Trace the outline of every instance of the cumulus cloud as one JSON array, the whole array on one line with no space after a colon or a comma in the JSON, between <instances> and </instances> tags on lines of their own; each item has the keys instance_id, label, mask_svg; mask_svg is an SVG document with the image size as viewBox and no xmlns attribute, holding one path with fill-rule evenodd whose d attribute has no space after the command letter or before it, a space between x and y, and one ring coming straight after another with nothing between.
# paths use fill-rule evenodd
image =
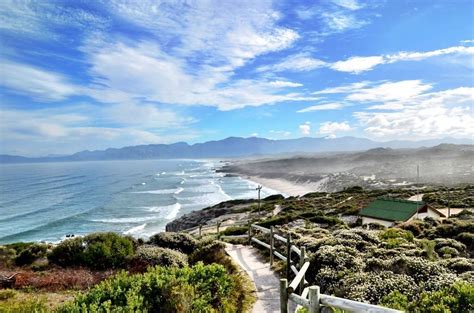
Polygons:
<instances>
[{"instance_id":1,"label":"cumulus cloud","mask_svg":"<svg viewBox=\"0 0 474 313\"><path fill-rule=\"evenodd\" d=\"M349 131L352 130L348 122L344 121L345 122L332 122L328 121L320 124L319 130L318 133L322 135L329 136L327 137L334 138L336 135L336 133Z\"/></svg>"},{"instance_id":2,"label":"cumulus cloud","mask_svg":"<svg viewBox=\"0 0 474 313\"><path fill-rule=\"evenodd\" d=\"M380 56L374 56L370 57L352 57L344 61L339 61L332 64L331 68L337 71L354 73L355 74L361 73L361 72L373 69L377 65L385 63L384 57Z\"/></svg>"},{"instance_id":3,"label":"cumulus cloud","mask_svg":"<svg viewBox=\"0 0 474 313\"><path fill-rule=\"evenodd\" d=\"M311 131L311 127L310 122L306 122L304 123L299 125L299 129L301 134L304 135L310 135Z\"/></svg>"}]
</instances>

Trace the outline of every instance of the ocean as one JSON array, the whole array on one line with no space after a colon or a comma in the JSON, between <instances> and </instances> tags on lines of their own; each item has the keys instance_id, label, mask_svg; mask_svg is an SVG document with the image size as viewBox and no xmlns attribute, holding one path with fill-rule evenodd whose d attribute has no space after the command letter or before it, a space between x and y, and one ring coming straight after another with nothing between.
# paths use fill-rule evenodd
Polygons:
<instances>
[{"instance_id":1,"label":"ocean","mask_svg":"<svg viewBox=\"0 0 474 313\"><path fill-rule=\"evenodd\" d=\"M136 160L131 161L109 161L15 164L0 164L0 244L21 241L37 241L56 242L65 238L66 234L84 235L92 232L109 231L145 238L164 230L167 223L186 213L228 200L235 199L257 198L256 183L239 177L229 177L214 171L223 164L216 160ZM262 198L275 193L276 191L263 187Z\"/></svg>"}]
</instances>

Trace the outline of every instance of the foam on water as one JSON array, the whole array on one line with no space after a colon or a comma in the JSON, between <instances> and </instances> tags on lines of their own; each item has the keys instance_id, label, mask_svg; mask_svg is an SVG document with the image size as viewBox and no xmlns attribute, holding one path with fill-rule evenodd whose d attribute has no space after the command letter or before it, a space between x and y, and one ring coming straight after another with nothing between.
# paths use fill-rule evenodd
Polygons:
<instances>
[{"instance_id":1,"label":"foam on water","mask_svg":"<svg viewBox=\"0 0 474 313\"><path fill-rule=\"evenodd\" d=\"M124 234L129 235L134 235L139 233L143 231L147 225L146 223L145 223L138 226L133 227L130 229L124 232Z\"/></svg>"}]
</instances>

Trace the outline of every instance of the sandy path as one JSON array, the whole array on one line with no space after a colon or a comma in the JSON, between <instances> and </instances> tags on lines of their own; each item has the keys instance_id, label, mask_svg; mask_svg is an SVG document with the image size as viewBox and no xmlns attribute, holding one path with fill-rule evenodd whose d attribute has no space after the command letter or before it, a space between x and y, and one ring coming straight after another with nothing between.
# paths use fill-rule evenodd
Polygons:
<instances>
[{"instance_id":1,"label":"sandy path","mask_svg":"<svg viewBox=\"0 0 474 313\"><path fill-rule=\"evenodd\" d=\"M269 263L266 262L258 258L258 250L250 246L226 244L226 251L230 256L241 268L245 270L254 282L257 292L257 300L253 308L253 313L280 313L279 296L279 277L270 268Z\"/></svg>"}]
</instances>

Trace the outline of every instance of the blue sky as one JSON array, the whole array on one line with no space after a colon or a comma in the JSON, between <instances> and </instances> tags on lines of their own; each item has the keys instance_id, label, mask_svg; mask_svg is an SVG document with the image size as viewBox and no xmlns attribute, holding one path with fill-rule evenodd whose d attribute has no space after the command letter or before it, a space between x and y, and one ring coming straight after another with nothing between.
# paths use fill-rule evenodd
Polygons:
<instances>
[{"instance_id":1,"label":"blue sky","mask_svg":"<svg viewBox=\"0 0 474 313\"><path fill-rule=\"evenodd\" d=\"M117 1L6 1L0 1L0 140L0 153L27 155L65 154L87 149L100 149L130 145L184 141L192 143L234 136L256 136L276 139L295 138L304 136L323 137L357 136L382 141L397 139L413 140L448 137L472 138L474 121L474 4L471 0L415 1L394 0L365 2L354 0L297 1Z\"/></svg>"}]
</instances>

